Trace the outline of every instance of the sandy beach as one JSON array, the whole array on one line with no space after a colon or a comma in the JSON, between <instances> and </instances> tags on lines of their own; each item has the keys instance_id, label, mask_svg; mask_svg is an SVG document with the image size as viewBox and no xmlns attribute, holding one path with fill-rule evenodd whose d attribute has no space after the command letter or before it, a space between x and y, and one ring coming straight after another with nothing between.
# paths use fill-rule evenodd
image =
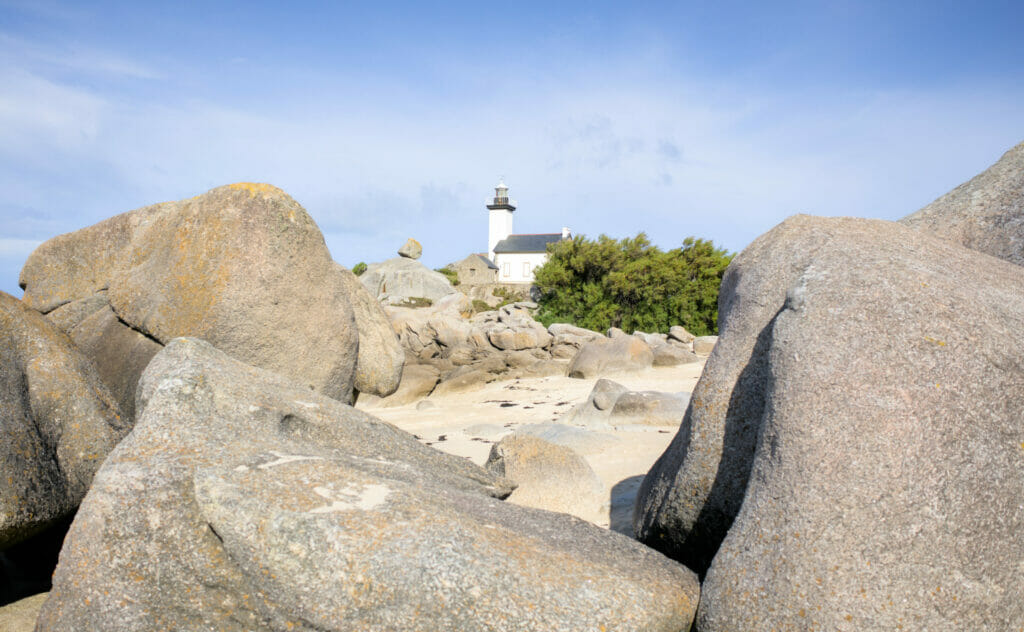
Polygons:
<instances>
[{"instance_id":1,"label":"sandy beach","mask_svg":"<svg viewBox=\"0 0 1024 632\"><path fill-rule=\"evenodd\" d=\"M451 454L465 457L480 465L486 461L492 445L508 434L529 424L561 424L575 405L584 402L597 380L551 376L492 382L476 390L430 397L420 402L392 408L367 407L366 411L415 435L424 443ZM620 426L590 430L577 425L570 427L576 450L584 457L602 481L609 504L607 514L595 524L629 534L633 502L640 483L654 461L661 455L676 433L676 426ZM703 359L698 363L669 367L651 368L640 372L604 375L630 389L681 393L691 393L705 364Z\"/></svg>"}]
</instances>

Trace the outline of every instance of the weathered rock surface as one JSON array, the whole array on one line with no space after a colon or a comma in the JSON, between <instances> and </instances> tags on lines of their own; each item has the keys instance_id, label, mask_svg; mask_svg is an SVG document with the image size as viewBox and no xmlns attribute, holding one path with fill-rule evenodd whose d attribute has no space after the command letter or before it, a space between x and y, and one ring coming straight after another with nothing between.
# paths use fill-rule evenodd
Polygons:
<instances>
[{"instance_id":1,"label":"weathered rock surface","mask_svg":"<svg viewBox=\"0 0 1024 632\"><path fill-rule=\"evenodd\" d=\"M397 257L383 262L370 264L365 272L358 277L360 281L373 297L388 304L397 305L415 298L423 298L435 301L457 292L444 275L428 268L417 260L403 257Z\"/></svg>"},{"instance_id":2,"label":"weathered rock surface","mask_svg":"<svg viewBox=\"0 0 1024 632\"><path fill-rule=\"evenodd\" d=\"M706 356L710 355L718 341L718 336L703 336L697 337L692 341L693 352L698 355L702 356Z\"/></svg>"},{"instance_id":3,"label":"weathered rock surface","mask_svg":"<svg viewBox=\"0 0 1024 632\"><path fill-rule=\"evenodd\" d=\"M685 394L681 394L652 391L627 391L617 398L609 416L610 422L617 425L678 426L683 418L688 405L689 399Z\"/></svg>"},{"instance_id":4,"label":"weathered rock surface","mask_svg":"<svg viewBox=\"0 0 1024 632\"><path fill-rule=\"evenodd\" d=\"M5 482L0 488L0 548L6 548L46 528L73 511L85 494L99 465L128 430L114 398L102 383L93 364L82 355L69 338L39 314L8 294L0 292L0 412L3 439L0 443L0 475Z\"/></svg>"},{"instance_id":5,"label":"weathered rock surface","mask_svg":"<svg viewBox=\"0 0 1024 632\"><path fill-rule=\"evenodd\" d=\"M1024 371L1021 366L1024 311L1024 270L889 222L797 216L762 236L735 259L724 279L719 305L721 340L712 353L677 438L648 474L638 499L637 534L655 546L698 564L715 556L705 580L697 628L703 631L746 629L1012 629L1024 623L1024 607L1014 596L1024 590L1019 534L1024 526L1024 465L1019 454L1024 441Z\"/></svg>"},{"instance_id":6,"label":"weathered rock surface","mask_svg":"<svg viewBox=\"0 0 1024 632\"><path fill-rule=\"evenodd\" d=\"M122 415L127 424L134 420L135 394L138 378L154 355L162 348L161 344L129 327L120 320L106 302L104 292L66 304L47 314L46 318L52 322L59 323L83 354L95 364L100 378L115 397Z\"/></svg>"},{"instance_id":7,"label":"weathered rock surface","mask_svg":"<svg viewBox=\"0 0 1024 632\"><path fill-rule=\"evenodd\" d=\"M693 573L635 542L564 515L518 507L491 497L509 492L504 481L461 459L436 452L391 426L271 374L235 362L198 340L176 340L154 358L139 385L140 418L133 432L103 464L69 534L39 626L48 630L218 629L223 630L368 630L607 629L683 630L690 625L699 590Z\"/></svg>"},{"instance_id":8,"label":"weathered rock surface","mask_svg":"<svg viewBox=\"0 0 1024 632\"><path fill-rule=\"evenodd\" d=\"M384 397L394 393L398 388L402 378L405 354L390 324L388 316L378 301L371 297L359 280L351 271L335 263L336 273L342 283L353 311L359 341L354 386L357 391Z\"/></svg>"},{"instance_id":9,"label":"weathered rock surface","mask_svg":"<svg viewBox=\"0 0 1024 632\"><path fill-rule=\"evenodd\" d=\"M588 455L598 453L621 443L621 439L613 435L600 433L560 423L538 423L521 426L515 431L520 434L526 434L540 438L551 443L569 448L580 455Z\"/></svg>"},{"instance_id":10,"label":"weathered rock surface","mask_svg":"<svg viewBox=\"0 0 1024 632\"><path fill-rule=\"evenodd\" d=\"M1020 143L1008 151L990 168L916 212L902 219L900 223L1019 265L1024 265L1024 143Z\"/></svg>"},{"instance_id":11,"label":"weathered rock surface","mask_svg":"<svg viewBox=\"0 0 1024 632\"><path fill-rule=\"evenodd\" d=\"M601 378L596 381L586 400L575 406L563 417L563 422L594 428L607 429L610 425L609 421L613 407L620 396L630 390L623 385L605 378Z\"/></svg>"},{"instance_id":12,"label":"weathered rock surface","mask_svg":"<svg viewBox=\"0 0 1024 632\"><path fill-rule=\"evenodd\" d=\"M20 274L27 304L45 313L67 303L88 298L106 288L110 306L121 322L162 344L178 336L198 336L240 360L300 380L316 391L347 401L351 398L357 363L358 333L349 294L319 230L304 209L284 192L270 185L241 183L217 188L191 199L154 205L119 215L96 225L46 241L29 258ZM398 378L380 373L381 384L363 386L367 392L385 392Z\"/></svg>"},{"instance_id":13,"label":"weathered rock surface","mask_svg":"<svg viewBox=\"0 0 1024 632\"><path fill-rule=\"evenodd\" d=\"M528 434L513 434L503 438L492 447L485 468L496 476L504 477L518 485L516 490L507 498L508 502L528 507L570 514L591 522L599 522L607 517L607 500L604 496L604 485L584 458L569 448L549 442Z\"/></svg>"},{"instance_id":14,"label":"weathered rock surface","mask_svg":"<svg viewBox=\"0 0 1024 632\"><path fill-rule=\"evenodd\" d=\"M567 373L569 377L586 379L600 376L606 373L636 371L651 367L653 363L653 354L649 346L638 338L623 334L613 338L596 340L585 344L570 363Z\"/></svg>"},{"instance_id":15,"label":"weathered rock surface","mask_svg":"<svg viewBox=\"0 0 1024 632\"><path fill-rule=\"evenodd\" d=\"M418 259L422 254L422 245L416 240L410 237L405 244L398 250L398 254L402 257L412 259Z\"/></svg>"}]
</instances>

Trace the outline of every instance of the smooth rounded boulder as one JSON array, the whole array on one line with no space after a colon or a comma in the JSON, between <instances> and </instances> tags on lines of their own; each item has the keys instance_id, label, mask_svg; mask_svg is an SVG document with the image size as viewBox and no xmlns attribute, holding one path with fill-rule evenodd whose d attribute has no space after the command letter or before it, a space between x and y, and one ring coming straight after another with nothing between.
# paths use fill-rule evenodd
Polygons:
<instances>
[{"instance_id":1,"label":"smooth rounded boulder","mask_svg":"<svg viewBox=\"0 0 1024 632\"><path fill-rule=\"evenodd\" d=\"M512 490L508 482L459 457L438 453L396 428L278 376L237 362L198 339L173 340L148 366L138 388L139 419L131 435L107 458L73 524L38 624L40 630L102 629L111 632L146 629L290 630L471 630L638 629L673 632L689 628L698 598L697 578L684 567L629 539L565 515L516 506L499 500Z\"/></svg>"},{"instance_id":2,"label":"smooth rounded boulder","mask_svg":"<svg viewBox=\"0 0 1024 632\"><path fill-rule=\"evenodd\" d=\"M604 485L584 458L568 447L551 443L535 436L516 433L505 437L492 446L485 468L497 476L505 477L517 485L516 490L508 497L507 501L523 506L570 514L594 523L607 519L607 501L604 497Z\"/></svg>"},{"instance_id":3,"label":"smooth rounded boulder","mask_svg":"<svg viewBox=\"0 0 1024 632\"><path fill-rule=\"evenodd\" d=\"M652 367L654 358L650 346L638 338L624 334L611 338L598 339L584 344L570 363L567 372L568 377L586 379L599 377L605 374L637 371Z\"/></svg>"},{"instance_id":4,"label":"smooth rounded boulder","mask_svg":"<svg viewBox=\"0 0 1024 632\"><path fill-rule=\"evenodd\" d=\"M0 443L0 475L5 482L0 488L0 548L5 548L39 532L72 513L82 499L103 459L128 431L128 424L122 417L115 399L102 383L93 364L81 354L69 338L39 314L8 294L0 292L0 417L3 439Z\"/></svg>"}]
</instances>

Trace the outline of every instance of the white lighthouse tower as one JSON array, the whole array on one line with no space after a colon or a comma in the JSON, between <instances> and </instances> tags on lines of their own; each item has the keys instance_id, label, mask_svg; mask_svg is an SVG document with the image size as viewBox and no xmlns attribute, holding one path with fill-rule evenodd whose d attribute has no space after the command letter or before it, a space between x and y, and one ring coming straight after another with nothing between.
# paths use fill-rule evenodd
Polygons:
<instances>
[{"instance_id":1,"label":"white lighthouse tower","mask_svg":"<svg viewBox=\"0 0 1024 632\"><path fill-rule=\"evenodd\" d=\"M494 250L497 243L507 238L513 232L513 214L516 208L516 202L508 198L508 188L501 179L495 189L495 197L487 202L486 206L489 211L488 254L491 261L495 262L495 254Z\"/></svg>"}]
</instances>

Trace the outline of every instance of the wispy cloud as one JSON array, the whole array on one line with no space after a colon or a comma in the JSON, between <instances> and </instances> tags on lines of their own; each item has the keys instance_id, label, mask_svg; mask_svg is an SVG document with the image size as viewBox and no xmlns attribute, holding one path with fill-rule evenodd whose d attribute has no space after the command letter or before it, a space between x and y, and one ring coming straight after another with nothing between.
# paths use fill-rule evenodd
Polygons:
<instances>
[{"instance_id":1,"label":"wispy cloud","mask_svg":"<svg viewBox=\"0 0 1024 632\"><path fill-rule=\"evenodd\" d=\"M42 44L26 40L5 32L0 32L0 58L25 68L71 71L92 75L138 79L160 79L164 75L152 67L136 59L100 49L72 44L59 43Z\"/></svg>"}]
</instances>

